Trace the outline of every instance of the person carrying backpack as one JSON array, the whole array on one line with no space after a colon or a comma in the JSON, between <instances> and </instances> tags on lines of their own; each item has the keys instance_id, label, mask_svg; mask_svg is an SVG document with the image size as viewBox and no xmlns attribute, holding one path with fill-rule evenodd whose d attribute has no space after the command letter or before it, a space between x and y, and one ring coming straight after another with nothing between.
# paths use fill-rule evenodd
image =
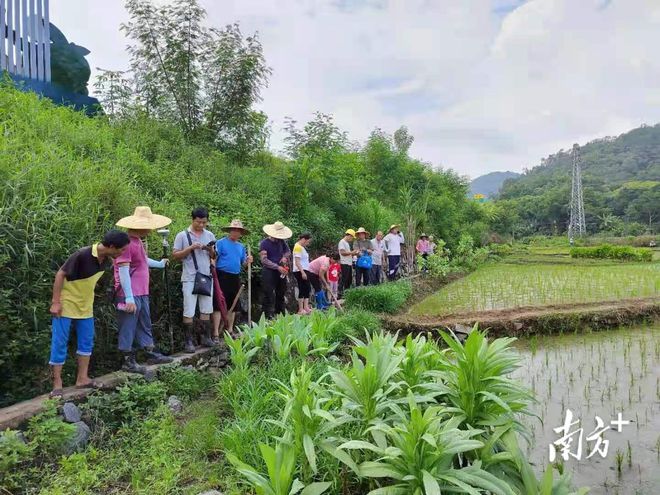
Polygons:
<instances>
[{"instance_id":1,"label":"person carrying backpack","mask_svg":"<svg viewBox=\"0 0 660 495\"><path fill-rule=\"evenodd\" d=\"M353 245L353 250L357 253L356 270L356 286L366 286L370 284L370 280L372 264L372 257L373 247L368 238L370 234L361 226L356 233L357 238Z\"/></svg>"}]
</instances>

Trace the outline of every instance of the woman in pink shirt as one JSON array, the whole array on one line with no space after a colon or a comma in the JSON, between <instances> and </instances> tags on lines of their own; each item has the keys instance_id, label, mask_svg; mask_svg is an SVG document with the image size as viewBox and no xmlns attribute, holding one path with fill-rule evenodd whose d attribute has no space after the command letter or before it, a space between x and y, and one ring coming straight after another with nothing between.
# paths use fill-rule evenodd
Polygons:
<instances>
[{"instance_id":1,"label":"woman in pink shirt","mask_svg":"<svg viewBox=\"0 0 660 495\"><path fill-rule=\"evenodd\" d=\"M338 254L333 253L327 255L321 256L313 260L309 266L309 279L312 286L314 288L317 306L317 309L326 309L330 304L327 299L324 288L330 288L329 271L330 265L337 262L339 258Z\"/></svg>"},{"instance_id":2,"label":"woman in pink shirt","mask_svg":"<svg viewBox=\"0 0 660 495\"><path fill-rule=\"evenodd\" d=\"M418 254L423 258L422 265L422 271L425 272L427 271L427 260L430 250L430 245L428 237L425 233L422 233L416 245L416 250Z\"/></svg>"}]
</instances>

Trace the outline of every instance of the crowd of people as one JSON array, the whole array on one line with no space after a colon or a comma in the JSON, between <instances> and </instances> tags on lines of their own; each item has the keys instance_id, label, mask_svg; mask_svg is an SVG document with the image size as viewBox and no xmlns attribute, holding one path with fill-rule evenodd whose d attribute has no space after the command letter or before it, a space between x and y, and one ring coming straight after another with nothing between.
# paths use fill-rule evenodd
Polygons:
<instances>
[{"instance_id":1,"label":"crowd of people","mask_svg":"<svg viewBox=\"0 0 660 495\"><path fill-rule=\"evenodd\" d=\"M62 397L62 368L66 358L71 326L75 326L77 342L77 376L75 386L79 388L99 388L100 384L89 378L88 371L94 340L94 288L106 269L112 267L114 275L114 305L116 309L118 332L118 348L123 357L122 370L135 373L145 373L145 367L137 362L137 350L143 350L148 364L168 363L173 359L158 351L153 337L150 309L150 269L166 269L170 259L155 260L148 257L144 241L151 232L169 226L171 219L153 213L148 206L135 208L134 214L119 220L116 225L126 230L114 229L106 233L101 242L80 249L69 257L56 274L50 311L53 317L50 363L53 371L53 389L50 397ZM300 234L291 250L287 241L293 237L292 230L279 221L262 227L265 237L260 243L258 251L261 269L262 310L267 319L285 313L285 296L290 271L297 282L298 315L309 314L313 309L309 301L314 300L315 309L323 310L333 305L341 306L342 293L353 286L366 286L397 278L404 238L398 225L391 225L386 236L379 230L373 240L363 227L346 230L335 249L312 259L308 251L313 236L309 233ZM233 331L236 313L242 311L240 297L242 291L241 272L254 262L249 248L240 239L249 232L238 218L221 228L226 235L219 239L208 230L209 214L205 207L192 210L190 225L175 236L171 257L182 264L181 277L183 304L184 352L196 353L196 343L204 347L213 347L220 343L220 330ZM434 251L433 237L422 234L416 245L416 252L424 259ZM194 323L199 313L197 331Z\"/></svg>"}]
</instances>

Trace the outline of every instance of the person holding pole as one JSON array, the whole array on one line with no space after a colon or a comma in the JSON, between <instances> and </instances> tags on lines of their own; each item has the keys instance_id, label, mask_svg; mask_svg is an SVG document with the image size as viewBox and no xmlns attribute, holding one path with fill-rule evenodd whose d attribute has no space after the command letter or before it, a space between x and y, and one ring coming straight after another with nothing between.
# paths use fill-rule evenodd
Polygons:
<instances>
[{"instance_id":1,"label":"person holding pole","mask_svg":"<svg viewBox=\"0 0 660 495\"><path fill-rule=\"evenodd\" d=\"M224 295L227 306L234 309L228 313L228 326L225 330L231 333L234 327L235 313L241 311L240 301L237 300L241 286L240 274L242 266L251 265L253 261L252 256L248 254L245 247L240 241L243 235L250 234L239 219L233 219L228 226L222 228L228 235L216 241L215 246L216 262L215 267L220 288ZM217 330L219 331L220 318L214 318L214 326L217 322Z\"/></svg>"},{"instance_id":2,"label":"person holding pole","mask_svg":"<svg viewBox=\"0 0 660 495\"><path fill-rule=\"evenodd\" d=\"M286 227L282 222L278 221L272 224L263 225L262 229L267 237L261 241L259 248L260 259L262 266L263 312L268 319L274 318L276 314L284 314L286 309L285 304L285 296L287 285L287 278L289 270L291 252L286 240L291 238L293 234L290 228Z\"/></svg>"},{"instance_id":3,"label":"person holding pole","mask_svg":"<svg viewBox=\"0 0 660 495\"><path fill-rule=\"evenodd\" d=\"M201 345L205 347L213 347L211 317L213 310L213 295L194 294L195 277L198 271L204 275L211 276L211 264L209 243L215 242L215 235L206 229L209 219L208 209L202 208L195 208L191 214L192 222L187 229L178 233L175 238L172 256L182 262L183 267L181 276L183 300L184 352L189 353L195 353L194 333L194 316L199 305L200 323L202 328L201 337Z\"/></svg>"},{"instance_id":4,"label":"person holding pole","mask_svg":"<svg viewBox=\"0 0 660 495\"><path fill-rule=\"evenodd\" d=\"M127 229L130 240L128 247L121 255L114 259L115 292L118 314L119 331L118 346L123 355L122 371L144 373L146 368L136 363L135 349L144 349L149 364L160 364L172 362L172 358L164 355L156 350L152 330L149 290L150 277L149 268L164 269L168 259L155 260L148 258L143 241L152 231L165 227L171 223L171 219L160 215L153 214L150 208L146 206L135 207L134 214L119 220L116 225Z\"/></svg>"},{"instance_id":5,"label":"person holding pole","mask_svg":"<svg viewBox=\"0 0 660 495\"><path fill-rule=\"evenodd\" d=\"M52 328L51 351L49 363L53 371L53 388L50 394L50 398L58 398L63 396L62 370L67 354L67 348L72 322L76 329L78 366L76 382L76 388L97 388L98 384L89 378L88 369L94 341L94 317L93 312L94 288L106 269L111 265L111 259L121 255L128 247L130 240L126 232L111 230L105 234L102 242L81 248L70 256L58 271L55 277L50 312L52 316Z\"/></svg>"},{"instance_id":6,"label":"person holding pole","mask_svg":"<svg viewBox=\"0 0 660 495\"><path fill-rule=\"evenodd\" d=\"M356 234L355 230L349 228L345 232L344 237L338 242L338 251L340 256L341 276L340 299L343 295L344 291L350 288L352 284L353 274L353 256L359 254L359 251L353 250L350 244L355 238Z\"/></svg>"}]
</instances>

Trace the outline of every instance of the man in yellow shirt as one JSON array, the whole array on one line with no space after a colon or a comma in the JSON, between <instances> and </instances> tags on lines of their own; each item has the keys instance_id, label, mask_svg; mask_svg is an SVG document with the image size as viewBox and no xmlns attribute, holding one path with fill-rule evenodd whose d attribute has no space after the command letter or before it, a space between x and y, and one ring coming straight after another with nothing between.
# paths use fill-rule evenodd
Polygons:
<instances>
[{"instance_id":1,"label":"man in yellow shirt","mask_svg":"<svg viewBox=\"0 0 660 495\"><path fill-rule=\"evenodd\" d=\"M88 376L88 368L94 340L94 320L93 313L94 291L96 284L110 264L110 259L119 256L129 244L129 236L124 232L112 230L104 235L103 242L79 249L71 255L58 271L54 280L52 303L49 311L53 317L50 361L53 371L53 389L50 397L61 397L63 390L61 374L66 357L70 331L72 322L76 328L78 365L76 388L89 388L97 386Z\"/></svg>"}]
</instances>

